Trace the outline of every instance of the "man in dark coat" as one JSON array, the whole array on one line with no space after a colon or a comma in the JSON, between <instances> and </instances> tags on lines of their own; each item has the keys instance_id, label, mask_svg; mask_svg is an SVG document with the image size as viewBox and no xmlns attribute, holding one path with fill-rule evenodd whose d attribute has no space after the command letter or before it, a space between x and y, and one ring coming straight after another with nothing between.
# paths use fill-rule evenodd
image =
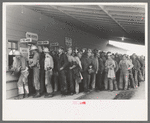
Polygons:
<instances>
[{"instance_id":1,"label":"man in dark coat","mask_svg":"<svg viewBox=\"0 0 150 123\"><path fill-rule=\"evenodd\" d=\"M141 66L139 60L138 62L137 57L135 53L132 55L132 62L134 66L133 68L134 78L136 89L138 87L140 83L139 84L138 77L138 71L140 71Z\"/></svg>"},{"instance_id":2,"label":"man in dark coat","mask_svg":"<svg viewBox=\"0 0 150 123\"><path fill-rule=\"evenodd\" d=\"M90 74L88 72L89 66L92 65L92 60L91 56L92 50L90 49L88 49L87 54L83 57L81 59L82 68L83 72L82 70L83 80L84 88L84 92L89 92L90 90L89 86L90 84Z\"/></svg>"},{"instance_id":3,"label":"man in dark coat","mask_svg":"<svg viewBox=\"0 0 150 123\"><path fill-rule=\"evenodd\" d=\"M67 71L66 72L69 63L66 55L64 52L64 48L60 46L58 49L58 53L59 53L57 56L57 67L59 75L59 80L61 84L61 94L63 95L67 95L68 92L67 85L66 75Z\"/></svg>"},{"instance_id":4,"label":"man in dark coat","mask_svg":"<svg viewBox=\"0 0 150 123\"><path fill-rule=\"evenodd\" d=\"M96 76L96 90L102 90L102 75L104 68L104 66L102 58L101 59L100 54L98 51L96 54L98 58L99 66L98 72Z\"/></svg>"},{"instance_id":5,"label":"man in dark coat","mask_svg":"<svg viewBox=\"0 0 150 123\"><path fill-rule=\"evenodd\" d=\"M42 95L46 92L45 83L45 74L44 65L45 55L42 49L43 48L39 46L38 48L39 50L40 58L39 62L40 66L40 88L41 86L40 91L41 95Z\"/></svg>"}]
</instances>

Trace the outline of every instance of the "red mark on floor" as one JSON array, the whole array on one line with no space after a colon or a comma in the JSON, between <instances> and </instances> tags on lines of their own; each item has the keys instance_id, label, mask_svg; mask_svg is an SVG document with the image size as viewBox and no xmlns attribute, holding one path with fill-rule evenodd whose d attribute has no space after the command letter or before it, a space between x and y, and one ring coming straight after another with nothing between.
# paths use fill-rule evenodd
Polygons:
<instances>
[{"instance_id":1,"label":"red mark on floor","mask_svg":"<svg viewBox=\"0 0 150 123\"><path fill-rule=\"evenodd\" d=\"M116 95L117 95L117 94L116 93Z\"/></svg>"},{"instance_id":2,"label":"red mark on floor","mask_svg":"<svg viewBox=\"0 0 150 123\"><path fill-rule=\"evenodd\" d=\"M82 102L79 104L86 104L86 102Z\"/></svg>"},{"instance_id":3,"label":"red mark on floor","mask_svg":"<svg viewBox=\"0 0 150 123\"><path fill-rule=\"evenodd\" d=\"M127 77L127 76L126 75L126 77Z\"/></svg>"},{"instance_id":4,"label":"red mark on floor","mask_svg":"<svg viewBox=\"0 0 150 123\"><path fill-rule=\"evenodd\" d=\"M85 102L73 101L73 104L77 105L78 104L86 104L86 102Z\"/></svg>"},{"instance_id":5,"label":"red mark on floor","mask_svg":"<svg viewBox=\"0 0 150 123\"><path fill-rule=\"evenodd\" d=\"M97 98L98 98L98 97L97 96Z\"/></svg>"}]
</instances>

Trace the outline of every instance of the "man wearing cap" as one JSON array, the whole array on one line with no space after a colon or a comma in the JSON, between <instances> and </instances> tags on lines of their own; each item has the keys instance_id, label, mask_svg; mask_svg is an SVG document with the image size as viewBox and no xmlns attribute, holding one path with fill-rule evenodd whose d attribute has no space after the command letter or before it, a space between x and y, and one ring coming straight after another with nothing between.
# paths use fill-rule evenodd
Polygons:
<instances>
[{"instance_id":1,"label":"man wearing cap","mask_svg":"<svg viewBox=\"0 0 150 123\"><path fill-rule=\"evenodd\" d=\"M57 56L57 65L59 76L59 80L61 87L61 92L62 96L65 95L69 94L68 93L67 84L66 76L68 64L69 64L68 59L65 53L64 54L64 49L61 45L58 49L58 53L59 53Z\"/></svg>"},{"instance_id":2,"label":"man wearing cap","mask_svg":"<svg viewBox=\"0 0 150 123\"><path fill-rule=\"evenodd\" d=\"M142 77L143 75L143 80L145 80L145 62L143 54L142 56L140 56L141 69Z\"/></svg>"},{"instance_id":3,"label":"man wearing cap","mask_svg":"<svg viewBox=\"0 0 150 123\"><path fill-rule=\"evenodd\" d=\"M29 75L27 63L26 59L22 56L21 55L19 51L15 51L15 56L13 64L13 68L10 70L13 71L16 73L20 73L20 76L17 84L18 88L18 95L19 93L18 97L14 98L16 99L20 99L27 98L29 93L28 82L28 75Z\"/></svg>"},{"instance_id":4,"label":"man wearing cap","mask_svg":"<svg viewBox=\"0 0 150 123\"><path fill-rule=\"evenodd\" d=\"M134 78L136 89L139 85L138 78L138 71L140 71L141 66L139 61L137 60L137 56L134 52L134 55L133 53L131 59L132 57L132 64L135 66L133 68Z\"/></svg>"},{"instance_id":5,"label":"man wearing cap","mask_svg":"<svg viewBox=\"0 0 150 123\"><path fill-rule=\"evenodd\" d=\"M85 56L81 58L82 69L83 81L84 90L85 94L87 91L89 94L90 88L89 89L90 84L90 81L91 73L94 72L93 70L92 57L91 59L92 51L93 50L89 49L88 50Z\"/></svg>"},{"instance_id":6,"label":"man wearing cap","mask_svg":"<svg viewBox=\"0 0 150 123\"><path fill-rule=\"evenodd\" d=\"M52 91L53 93L52 82L52 74L53 74L52 70L54 66L53 59L51 55L49 53L49 49L48 48L44 48L43 52L45 53L45 62L44 66L45 70L45 83L47 94L46 93L45 98L48 98L53 96Z\"/></svg>"},{"instance_id":7,"label":"man wearing cap","mask_svg":"<svg viewBox=\"0 0 150 123\"><path fill-rule=\"evenodd\" d=\"M105 72L106 70L105 75L105 81L104 82L105 90L107 90L109 86L109 90L112 91L113 91L113 82L115 78L115 70L114 70L116 66L115 62L112 58L111 55L112 55L109 51L107 54L108 58L105 63ZM108 87L108 83L109 81L109 85Z\"/></svg>"},{"instance_id":8,"label":"man wearing cap","mask_svg":"<svg viewBox=\"0 0 150 123\"><path fill-rule=\"evenodd\" d=\"M123 55L122 59L119 64L120 72L120 77L119 81L120 79L119 84L119 89L123 89L123 87L125 91L126 90L128 89L128 82L129 74L129 70L132 69L133 65L131 62L130 63L128 59L127 61L126 55ZM123 86L123 80L124 82L125 80L124 84L125 83Z\"/></svg>"},{"instance_id":9,"label":"man wearing cap","mask_svg":"<svg viewBox=\"0 0 150 123\"><path fill-rule=\"evenodd\" d=\"M40 63L39 65L40 56L38 52L38 48L34 45L32 45L30 50L33 54L33 56L34 54L33 59L31 63L28 64L30 64L29 67L32 68L33 68L33 74L34 78L33 76L34 81L34 85L36 92L36 93L33 97L33 98L37 98L40 97L40 76L39 78L40 74Z\"/></svg>"},{"instance_id":10,"label":"man wearing cap","mask_svg":"<svg viewBox=\"0 0 150 123\"><path fill-rule=\"evenodd\" d=\"M45 72L44 65L45 55L43 51L43 47L39 46L38 45L38 49L40 56L40 61L39 59L40 67L40 91L41 95L45 94L46 90L45 85Z\"/></svg>"},{"instance_id":11,"label":"man wearing cap","mask_svg":"<svg viewBox=\"0 0 150 123\"><path fill-rule=\"evenodd\" d=\"M93 49L92 56L92 62L94 70L94 71L91 75L92 80L91 78L92 81L91 82L92 91L93 90L95 89L96 80L96 76L99 70L99 63L97 55L98 50L97 52L96 48L94 51Z\"/></svg>"}]
</instances>

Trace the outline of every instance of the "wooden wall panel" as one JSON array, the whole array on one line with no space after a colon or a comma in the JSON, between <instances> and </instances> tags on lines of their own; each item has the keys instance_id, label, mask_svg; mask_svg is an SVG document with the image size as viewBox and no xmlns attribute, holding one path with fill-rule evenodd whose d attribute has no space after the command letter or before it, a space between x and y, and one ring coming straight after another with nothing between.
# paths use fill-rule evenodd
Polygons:
<instances>
[{"instance_id":1,"label":"wooden wall panel","mask_svg":"<svg viewBox=\"0 0 150 123\"><path fill-rule=\"evenodd\" d=\"M8 6L6 9L6 37L7 41L10 40L14 40L18 41L21 39L19 38L24 38L26 32L30 32L37 33L39 37L39 40L47 40L51 42L59 42L59 44L64 46L65 37L69 37L72 38L73 42L76 42L76 46L81 47L85 47L95 49L93 48L104 49L104 46L105 48L108 41L104 39L101 39L96 36L89 33L84 32L75 27L73 27L54 19L40 14L34 11L27 8L23 7L23 14L21 13L22 9L22 7L20 6ZM8 53L6 52L7 54L5 55L8 55ZM41 21L40 19L41 16Z\"/></svg>"}]
</instances>

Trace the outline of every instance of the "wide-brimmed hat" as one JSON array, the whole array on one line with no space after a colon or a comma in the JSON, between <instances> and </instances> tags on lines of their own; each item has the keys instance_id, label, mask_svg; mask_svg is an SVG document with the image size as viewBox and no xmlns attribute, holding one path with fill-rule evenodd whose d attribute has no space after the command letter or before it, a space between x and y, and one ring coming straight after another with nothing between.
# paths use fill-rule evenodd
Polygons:
<instances>
[{"instance_id":1,"label":"wide-brimmed hat","mask_svg":"<svg viewBox=\"0 0 150 123\"><path fill-rule=\"evenodd\" d=\"M35 50L39 49L36 47L38 46L33 45L32 44L30 51Z\"/></svg>"},{"instance_id":2,"label":"wide-brimmed hat","mask_svg":"<svg viewBox=\"0 0 150 123\"><path fill-rule=\"evenodd\" d=\"M20 56L21 55L20 51L16 50L14 53L14 55L19 55Z\"/></svg>"},{"instance_id":3,"label":"wide-brimmed hat","mask_svg":"<svg viewBox=\"0 0 150 123\"><path fill-rule=\"evenodd\" d=\"M48 53L50 52L48 48L44 48L43 52Z\"/></svg>"}]
</instances>

